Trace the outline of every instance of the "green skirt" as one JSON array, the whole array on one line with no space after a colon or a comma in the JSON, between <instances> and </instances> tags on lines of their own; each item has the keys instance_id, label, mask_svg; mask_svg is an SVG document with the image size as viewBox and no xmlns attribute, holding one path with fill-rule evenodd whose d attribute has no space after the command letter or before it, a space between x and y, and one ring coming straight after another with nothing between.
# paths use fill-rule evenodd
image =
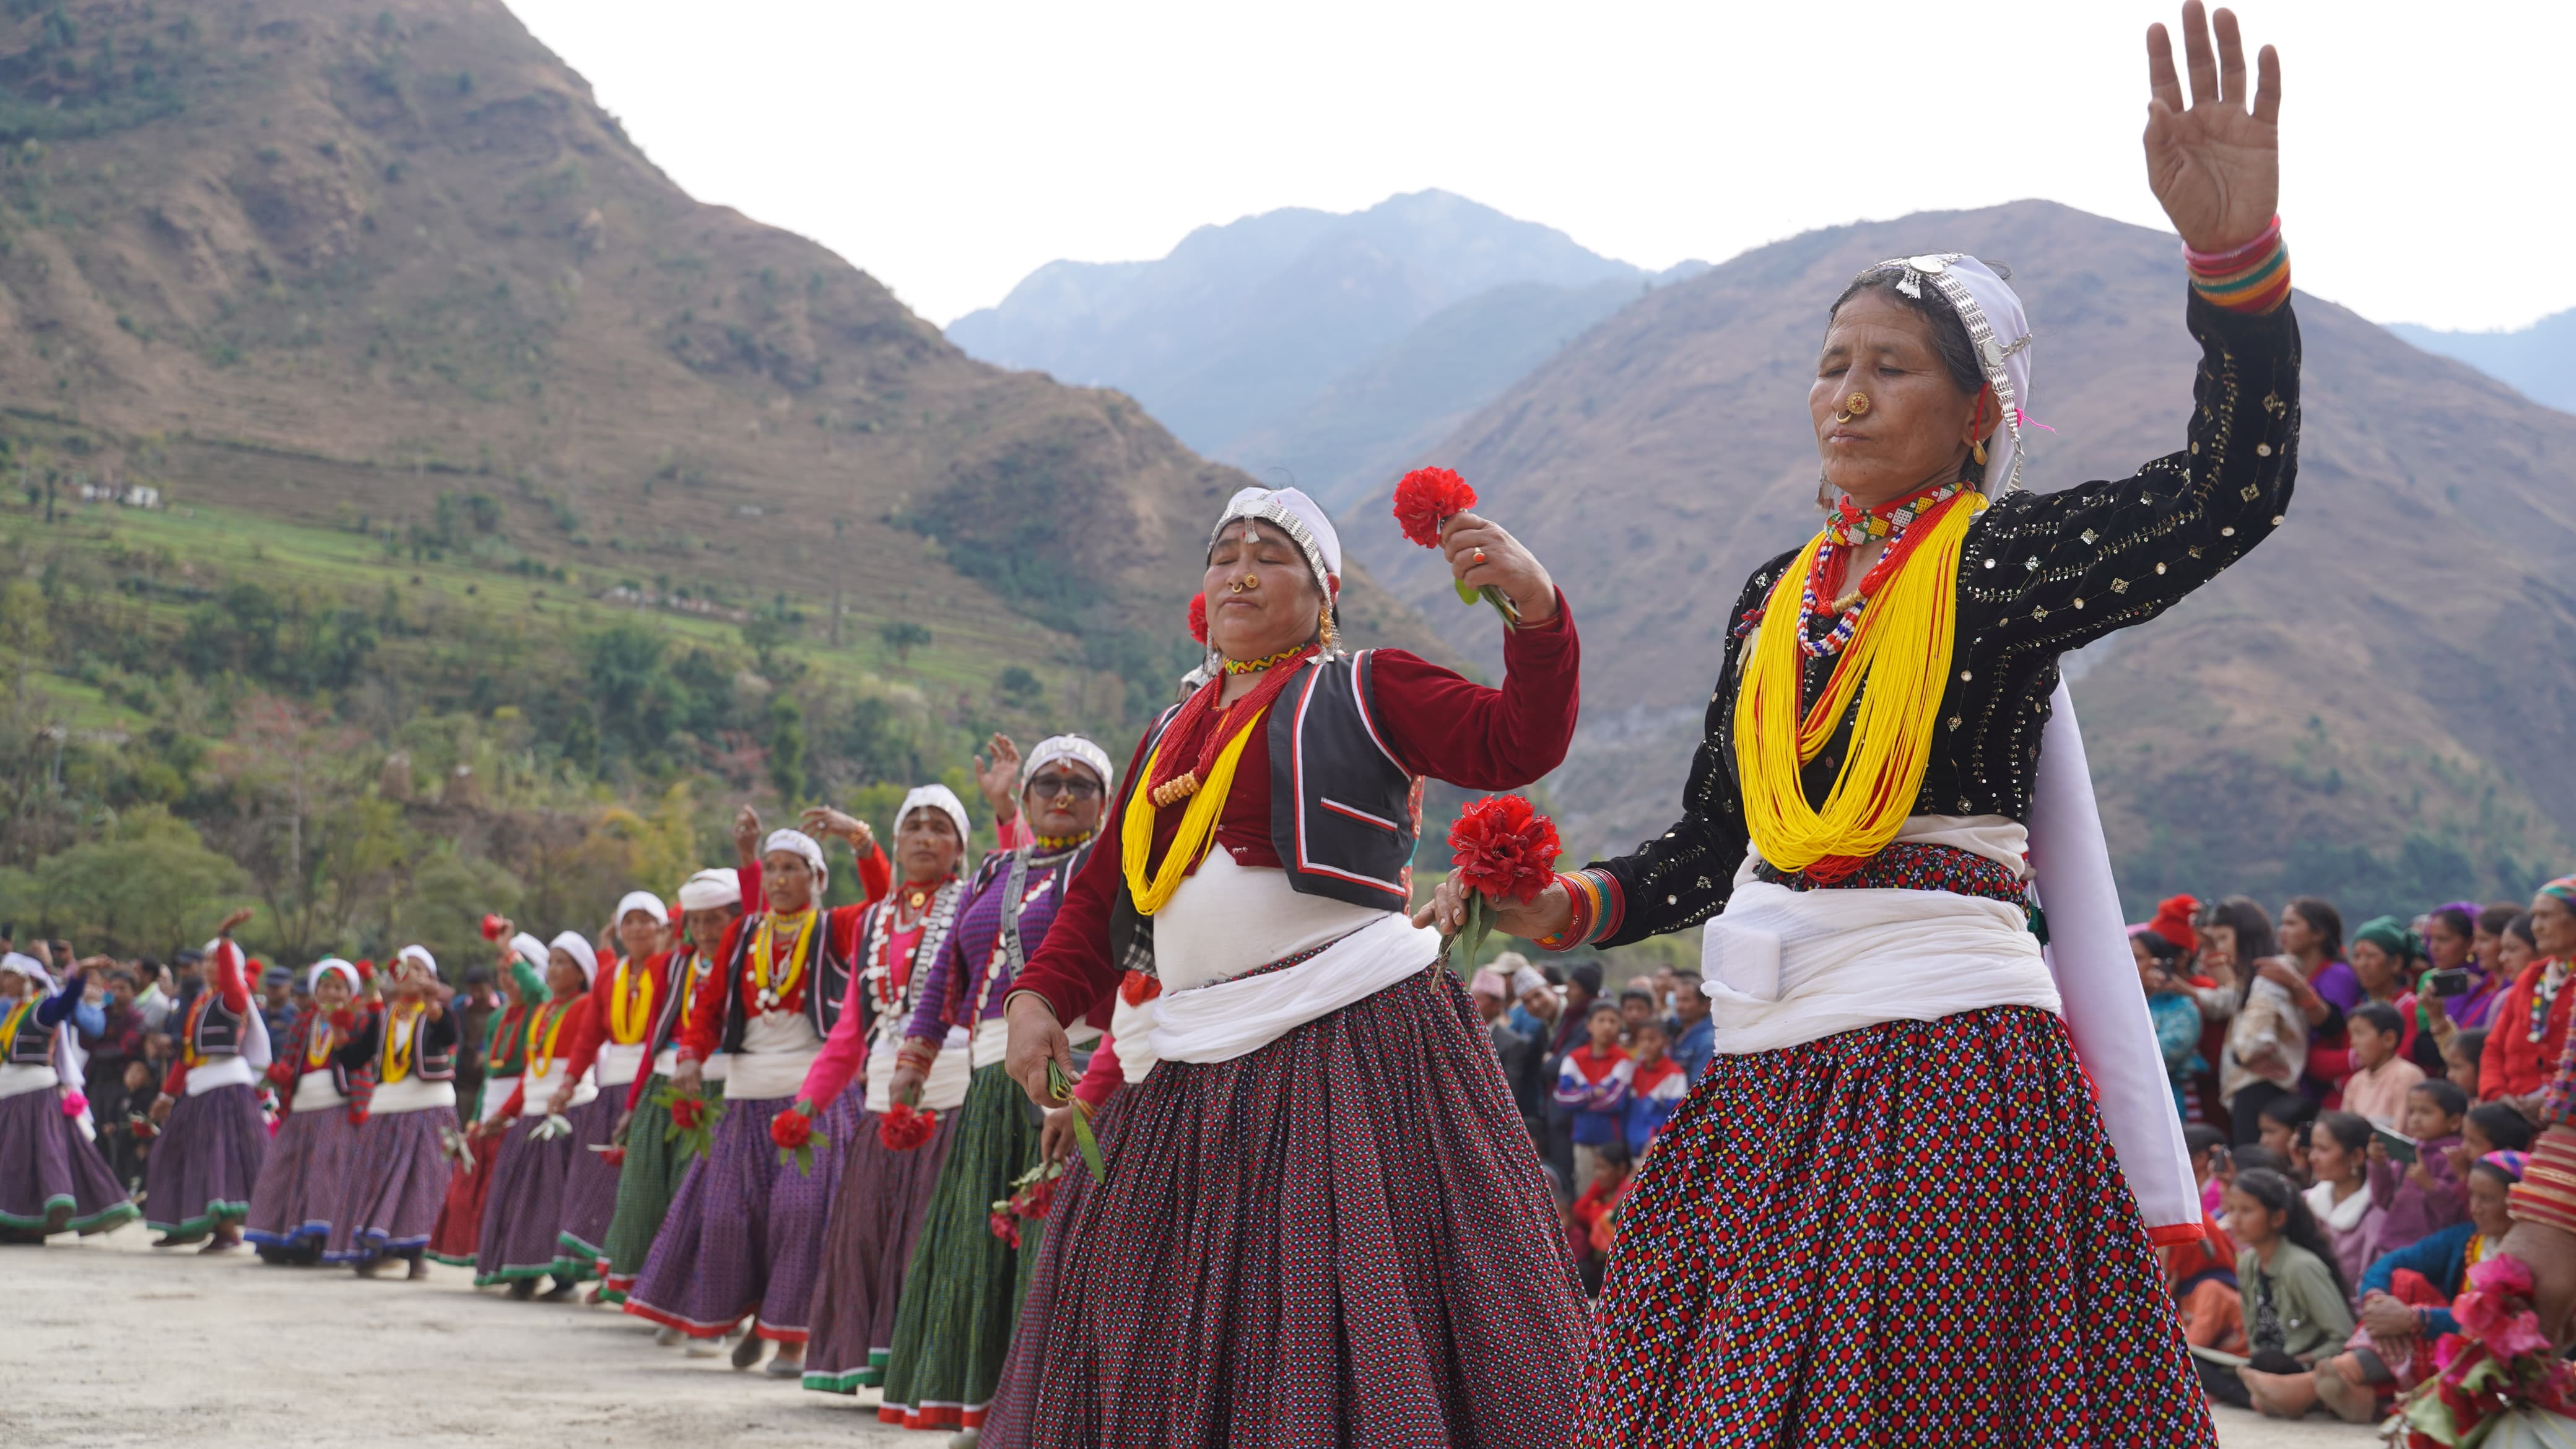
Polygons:
<instances>
[{"instance_id":1,"label":"green skirt","mask_svg":"<svg viewBox=\"0 0 2576 1449\"><path fill-rule=\"evenodd\" d=\"M1011 1196L1013 1181L1040 1161L1040 1123L1023 1089L997 1063L977 1070L959 1115L957 1132L906 1273L884 1383L880 1419L917 1429L980 1428L1002 1375L1043 1228L1043 1220L1021 1222L1021 1248L1016 1249L990 1231L991 1204Z\"/></svg>"},{"instance_id":2,"label":"green skirt","mask_svg":"<svg viewBox=\"0 0 2576 1449\"><path fill-rule=\"evenodd\" d=\"M652 1099L669 1081L658 1073L647 1080L624 1139L626 1153L619 1178L615 1210L607 1236L605 1251L609 1264L600 1295L603 1302L622 1302L643 1267L688 1163L664 1136L669 1123L668 1110Z\"/></svg>"}]
</instances>

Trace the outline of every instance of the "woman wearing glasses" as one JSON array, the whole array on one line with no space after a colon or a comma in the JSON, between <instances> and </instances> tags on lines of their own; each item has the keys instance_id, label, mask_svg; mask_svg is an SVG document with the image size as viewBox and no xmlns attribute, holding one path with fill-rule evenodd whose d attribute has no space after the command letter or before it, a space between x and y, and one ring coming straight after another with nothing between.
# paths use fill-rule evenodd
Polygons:
<instances>
[{"instance_id":1,"label":"woman wearing glasses","mask_svg":"<svg viewBox=\"0 0 2576 1449\"><path fill-rule=\"evenodd\" d=\"M904 1280L885 1371L880 1419L913 1427L979 1432L1002 1373L1027 1279L1021 1265L1034 1259L1043 1220L1019 1220L1009 1240L993 1231L993 1204L1013 1196L1017 1180L1041 1162L1041 1126L1006 1069L1004 1005L1026 960L1047 936L1065 888L1086 858L1102 818L1113 770L1106 752L1086 738L1064 734L1038 743L1018 769L1019 800L1008 795L1008 741L997 739L986 792L1002 815L1006 848L987 857L969 888L946 946L930 957L888 1085L893 1100L913 1101L962 1055L972 1075ZM1097 1039L1106 1020L1074 1027L1075 1040Z\"/></svg>"}]
</instances>

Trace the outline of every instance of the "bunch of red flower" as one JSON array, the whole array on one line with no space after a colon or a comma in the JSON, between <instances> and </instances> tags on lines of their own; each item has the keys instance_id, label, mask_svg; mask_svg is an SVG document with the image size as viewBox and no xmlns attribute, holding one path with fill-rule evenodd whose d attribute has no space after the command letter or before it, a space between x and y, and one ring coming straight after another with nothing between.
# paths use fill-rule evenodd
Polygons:
<instances>
[{"instance_id":1,"label":"bunch of red flower","mask_svg":"<svg viewBox=\"0 0 2576 1449\"><path fill-rule=\"evenodd\" d=\"M796 1106L776 1113L770 1122L770 1134L775 1145L789 1151L805 1146L811 1141L814 1120L807 1113L805 1105L800 1102Z\"/></svg>"},{"instance_id":2,"label":"bunch of red flower","mask_svg":"<svg viewBox=\"0 0 2576 1449\"><path fill-rule=\"evenodd\" d=\"M1530 801L1519 795L1492 796L1467 806L1449 832L1454 871L1462 884L1494 900L1507 898L1524 904L1554 883L1554 865L1562 848L1551 819L1536 812Z\"/></svg>"},{"instance_id":3,"label":"bunch of red flower","mask_svg":"<svg viewBox=\"0 0 2576 1449\"><path fill-rule=\"evenodd\" d=\"M1188 625L1192 639L1203 646L1208 642L1207 602L1204 593L1193 595L1188 608Z\"/></svg>"},{"instance_id":4,"label":"bunch of red flower","mask_svg":"<svg viewBox=\"0 0 2576 1449\"><path fill-rule=\"evenodd\" d=\"M1009 1200L1012 1212L1021 1218L1042 1220L1050 1212L1060 1175L1046 1176L1014 1193Z\"/></svg>"},{"instance_id":5,"label":"bunch of red flower","mask_svg":"<svg viewBox=\"0 0 2576 1449\"><path fill-rule=\"evenodd\" d=\"M668 1110L672 1125L684 1132L697 1130L703 1124L705 1113L705 1100L700 1096L678 1095L670 1102Z\"/></svg>"},{"instance_id":6,"label":"bunch of red flower","mask_svg":"<svg viewBox=\"0 0 2576 1449\"><path fill-rule=\"evenodd\" d=\"M1015 1250L1022 1246L1018 1219L1006 1211L996 1210L988 1214L988 1226L995 1237L1003 1241Z\"/></svg>"},{"instance_id":7,"label":"bunch of red flower","mask_svg":"<svg viewBox=\"0 0 2576 1449\"><path fill-rule=\"evenodd\" d=\"M937 1120L936 1112L920 1110L905 1102L895 1102L879 1119L880 1142L890 1151L909 1151L926 1144L936 1132Z\"/></svg>"},{"instance_id":8,"label":"bunch of red flower","mask_svg":"<svg viewBox=\"0 0 2576 1449\"><path fill-rule=\"evenodd\" d=\"M1516 794L1487 798L1467 806L1449 832L1453 878L1467 891L1459 935L1466 939L1466 960L1470 965L1495 922L1497 902L1507 899L1526 904L1555 881L1554 864L1562 848L1550 818L1537 813L1527 799ZM1446 961L1451 942L1444 942L1442 959Z\"/></svg>"},{"instance_id":9,"label":"bunch of red flower","mask_svg":"<svg viewBox=\"0 0 2576 1449\"><path fill-rule=\"evenodd\" d=\"M280 1088L286 1088L295 1085L298 1077L298 1070L295 1063L281 1059L272 1061L265 1073L266 1081Z\"/></svg>"},{"instance_id":10,"label":"bunch of red flower","mask_svg":"<svg viewBox=\"0 0 2576 1449\"><path fill-rule=\"evenodd\" d=\"M1447 519L1472 508L1478 500L1475 491L1453 469L1426 467L1410 471L1399 482L1393 496L1393 512L1406 539L1424 548L1439 547L1441 529Z\"/></svg>"},{"instance_id":11,"label":"bunch of red flower","mask_svg":"<svg viewBox=\"0 0 2576 1449\"><path fill-rule=\"evenodd\" d=\"M799 1100L792 1106L775 1114L770 1122L770 1134L779 1151L780 1165L794 1165L801 1175L810 1175L816 1148L812 1145L814 1116L817 1110L810 1102Z\"/></svg>"},{"instance_id":12,"label":"bunch of red flower","mask_svg":"<svg viewBox=\"0 0 2576 1449\"><path fill-rule=\"evenodd\" d=\"M604 1164L611 1167L621 1167L626 1157L626 1149L622 1146L612 1146L600 1154Z\"/></svg>"}]
</instances>

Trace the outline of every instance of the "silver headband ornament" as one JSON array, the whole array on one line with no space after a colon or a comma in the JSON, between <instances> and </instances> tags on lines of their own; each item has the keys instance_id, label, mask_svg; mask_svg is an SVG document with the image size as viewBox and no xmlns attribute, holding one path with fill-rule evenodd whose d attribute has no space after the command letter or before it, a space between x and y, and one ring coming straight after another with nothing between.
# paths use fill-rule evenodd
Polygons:
<instances>
[{"instance_id":1,"label":"silver headband ornament","mask_svg":"<svg viewBox=\"0 0 2576 1449\"><path fill-rule=\"evenodd\" d=\"M1927 283L1950 305L1963 324L1987 382L1996 394L2012 454L2006 476L1998 486L1990 475L1982 491L1992 495L2017 489L2024 451L2021 425L2021 390L2012 380L2009 364L2031 344L2033 334L2025 322L2020 336L2007 343L2000 340L1986 310L1971 290L1971 276L1990 281L2018 319L2019 303L2007 284L1975 257L1956 252L1890 259L1867 268L1854 279L1856 283L1891 270L1901 271L1895 288L1907 297L1920 299ZM1975 275L1956 265L1964 261L1976 269Z\"/></svg>"}]
</instances>

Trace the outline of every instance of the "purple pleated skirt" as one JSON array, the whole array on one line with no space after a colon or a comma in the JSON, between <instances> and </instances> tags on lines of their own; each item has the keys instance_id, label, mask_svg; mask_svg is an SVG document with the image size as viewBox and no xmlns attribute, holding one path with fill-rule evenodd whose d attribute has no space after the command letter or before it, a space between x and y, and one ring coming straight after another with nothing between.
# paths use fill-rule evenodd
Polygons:
<instances>
[{"instance_id":1,"label":"purple pleated skirt","mask_svg":"<svg viewBox=\"0 0 2576 1449\"><path fill-rule=\"evenodd\" d=\"M146 1222L151 1228L184 1241L208 1235L220 1222L245 1218L270 1144L266 1124L253 1086L230 1083L195 1096L183 1095L173 1106L151 1148L146 1167Z\"/></svg>"},{"instance_id":2,"label":"purple pleated skirt","mask_svg":"<svg viewBox=\"0 0 2576 1449\"><path fill-rule=\"evenodd\" d=\"M618 1167L609 1164L603 1150L612 1143L615 1125L624 1108L625 1090L622 1086L602 1089L593 1100L567 1113L578 1148L571 1161L562 1199L562 1218L558 1231L558 1253L568 1260L588 1264L598 1271L606 1256L607 1230L614 1217L620 1175Z\"/></svg>"},{"instance_id":3,"label":"purple pleated skirt","mask_svg":"<svg viewBox=\"0 0 2576 1449\"><path fill-rule=\"evenodd\" d=\"M942 1112L930 1141L902 1152L885 1147L879 1135L879 1115L862 1111L857 1115L829 1218L809 1322L803 1386L822 1392L854 1393L859 1386L881 1382L905 1272L955 1134L958 1112Z\"/></svg>"},{"instance_id":4,"label":"purple pleated skirt","mask_svg":"<svg viewBox=\"0 0 2576 1449\"><path fill-rule=\"evenodd\" d=\"M82 1134L76 1119L63 1113L60 1090L40 1089L0 1098L0 1227L54 1233L70 1231L85 1235L110 1230L134 1218L138 1212L94 1143Z\"/></svg>"},{"instance_id":5,"label":"purple pleated skirt","mask_svg":"<svg viewBox=\"0 0 2576 1449\"><path fill-rule=\"evenodd\" d=\"M324 1253L327 1261L348 1262L388 1254L400 1256L422 1250L429 1244L443 1208L454 1167L444 1148L444 1133L458 1126L454 1108L444 1106L372 1115L362 1129L351 1165L348 1206L335 1222Z\"/></svg>"},{"instance_id":6,"label":"purple pleated skirt","mask_svg":"<svg viewBox=\"0 0 2576 1449\"><path fill-rule=\"evenodd\" d=\"M1570 1440L1589 1323L1557 1206L1488 1040L1453 976L1425 972L1292 1030L1249 1054L1223 1063L1164 1062L1121 1094L1102 1125L1107 1182L1060 1189L1041 1240L1014 1346L981 1441L992 1449L1021 1446L1474 1445L1489 1449L1561 1449Z\"/></svg>"},{"instance_id":7,"label":"purple pleated skirt","mask_svg":"<svg viewBox=\"0 0 2576 1449\"><path fill-rule=\"evenodd\" d=\"M349 1121L345 1104L291 1113L278 1125L253 1191L243 1230L244 1239L264 1249L321 1251L344 1218L352 1186L351 1168L363 1129Z\"/></svg>"},{"instance_id":8,"label":"purple pleated skirt","mask_svg":"<svg viewBox=\"0 0 2576 1449\"><path fill-rule=\"evenodd\" d=\"M836 1192L843 1147L850 1139L858 1112L855 1091L846 1093L815 1123L813 1170L809 1175L782 1161L770 1135L770 1120L795 1099L727 1099L709 1153L689 1166L647 1261L625 1303L626 1311L700 1339L721 1336L751 1316L760 1336L796 1345L805 1342L826 1225Z\"/></svg>"},{"instance_id":9,"label":"purple pleated skirt","mask_svg":"<svg viewBox=\"0 0 2576 1449\"><path fill-rule=\"evenodd\" d=\"M570 1134L539 1140L534 1134L547 1119L541 1115L520 1115L511 1122L494 1159L478 1240L475 1282L478 1286L561 1273L568 1277L582 1277L581 1268L562 1259L557 1244L564 1193L576 1144Z\"/></svg>"}]
</instances>

